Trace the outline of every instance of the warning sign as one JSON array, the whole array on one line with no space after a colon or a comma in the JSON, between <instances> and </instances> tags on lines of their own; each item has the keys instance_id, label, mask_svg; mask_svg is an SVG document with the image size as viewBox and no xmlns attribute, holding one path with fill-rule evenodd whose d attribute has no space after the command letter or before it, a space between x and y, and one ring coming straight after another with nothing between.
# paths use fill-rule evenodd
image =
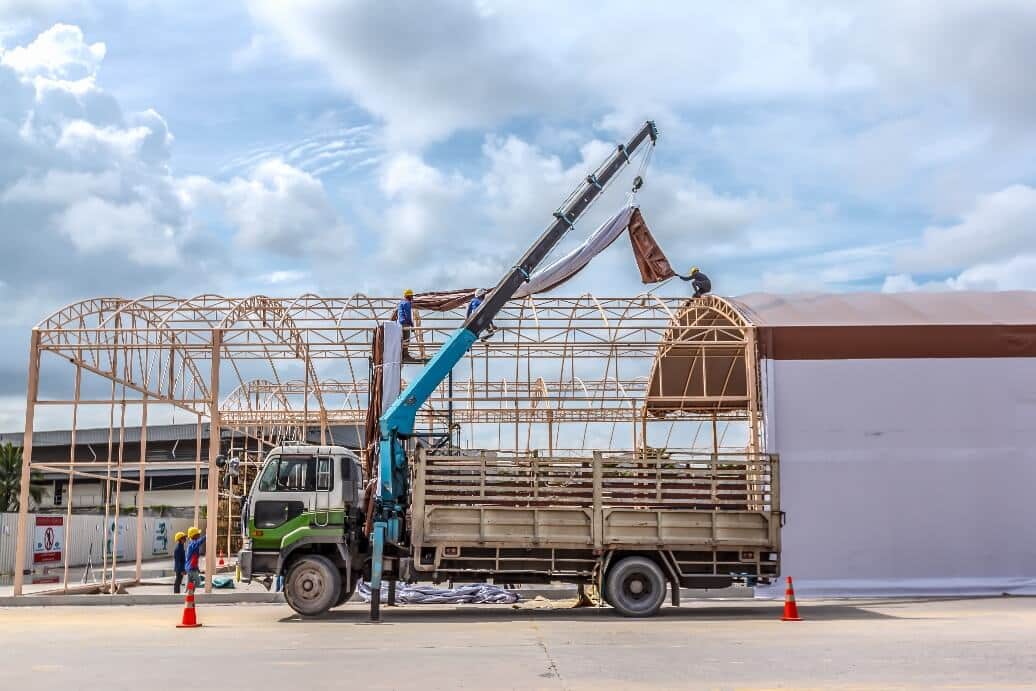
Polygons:
<instances>
[{"instance_id":1,"label":"warning sign","mask_svg":"<svg viewBox=\"0 0 1036 691\"><path fill-rule=\"evenodd\" d=\"M61 562L62 554L64 538L63 516L36 516L35 523L33 558L34 563Z\"/></svg>"}]
</instances>

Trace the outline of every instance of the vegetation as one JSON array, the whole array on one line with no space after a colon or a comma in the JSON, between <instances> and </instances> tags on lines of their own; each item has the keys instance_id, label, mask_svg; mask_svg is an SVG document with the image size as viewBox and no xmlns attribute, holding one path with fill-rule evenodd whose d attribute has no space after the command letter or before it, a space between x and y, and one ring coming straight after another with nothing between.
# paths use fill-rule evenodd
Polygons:
<instances>
[{"instance_id":1,"label":"vegetation","mask_svg":"<svg viewBox=\"0 0 1036 691\"><path fill-rule=\"evenodd\" d=\"M20 494L22 467L22 448L8 442L0 447L0 511L18 511ZM41 503L45 486L42 480L42 476L34 472L30 478L29 495L33 503L37 505Z\"/></svg>"}]
</instances>

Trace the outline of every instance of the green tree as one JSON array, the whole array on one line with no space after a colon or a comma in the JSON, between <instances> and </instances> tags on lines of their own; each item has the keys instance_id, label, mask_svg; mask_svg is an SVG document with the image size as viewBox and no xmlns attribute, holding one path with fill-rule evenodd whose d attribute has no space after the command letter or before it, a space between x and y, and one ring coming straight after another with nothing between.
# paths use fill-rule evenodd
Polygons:
<instances>
[{"instance_id":1,"label":"green tree","mask_svg":"<svg viewBox=\"0 0 1036 691\"><path fill-rule=\"evenodd\" d=\"M0 447L0 511L18 511L19 505L22 464L22 448L8 442ZM30 479L29 496L38 506L41 502L45 486L42 481L42 476L37 473L33 473Z\"/></svg>"}]
</instances>

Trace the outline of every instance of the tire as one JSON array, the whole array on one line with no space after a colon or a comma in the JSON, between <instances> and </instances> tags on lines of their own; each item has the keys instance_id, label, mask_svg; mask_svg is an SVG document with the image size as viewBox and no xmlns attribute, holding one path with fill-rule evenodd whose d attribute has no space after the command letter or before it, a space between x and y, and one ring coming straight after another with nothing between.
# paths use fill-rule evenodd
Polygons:
<instances>
[{"instance_id":1,"label":"tire","mask_svg":"<svg viewBox=\"0 0 1036 691\"><path fill-rule=\"evenodd\" d=\"M308 555L301 558L291 566L284 584L285 599L291 608L302 616L316 616L326 612L337 603L341 593L341 577L335 565L326 557L319 555Z\"/></svg>"},{"instance_id":2,"label":"tire","mask_svg":"<svg viewBox=\"0 0 1036 691\"><path fill-rule=\"evenodd\" d=\"M631 556L621 560L610 568L607 577L608 602L622 615L628 617L649 617L656 614L665 600L667 588L667 579L659 566L653 561L645 557Z\"/></svg>"},{"instance_id":3,"label":"tire","mask_svg":"<svg viewBox=\"0 0 1036 691\"><path fill-rule=\"evenodd\" d=\"M334 606L338 607L346 603L353 595L355 591L357 581L357 577L348 578L344 572L339 572L340 574L341 591L338 600ZM350 587L347 589L344 584L347 579L350 583Z\"/></svg>"}]
</instances>

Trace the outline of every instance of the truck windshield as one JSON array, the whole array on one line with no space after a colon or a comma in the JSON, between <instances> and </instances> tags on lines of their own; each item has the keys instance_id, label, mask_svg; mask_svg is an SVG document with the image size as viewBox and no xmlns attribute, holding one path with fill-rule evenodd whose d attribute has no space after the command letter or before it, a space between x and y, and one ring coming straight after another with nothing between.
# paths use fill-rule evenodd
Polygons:
<instances>
[{"instance_id":1,"label":"truck windshield","mask_svg":"<svg viewBox=\"0 0 1036 691\"><path fill-rule=\"evenodd\" d=\"M268 464L259 480L259 490L266 492L278 491L293 492L314 491L316 486L315 460L312 456L296 455L282 455Z\"/></svg>"}]
</instances>

